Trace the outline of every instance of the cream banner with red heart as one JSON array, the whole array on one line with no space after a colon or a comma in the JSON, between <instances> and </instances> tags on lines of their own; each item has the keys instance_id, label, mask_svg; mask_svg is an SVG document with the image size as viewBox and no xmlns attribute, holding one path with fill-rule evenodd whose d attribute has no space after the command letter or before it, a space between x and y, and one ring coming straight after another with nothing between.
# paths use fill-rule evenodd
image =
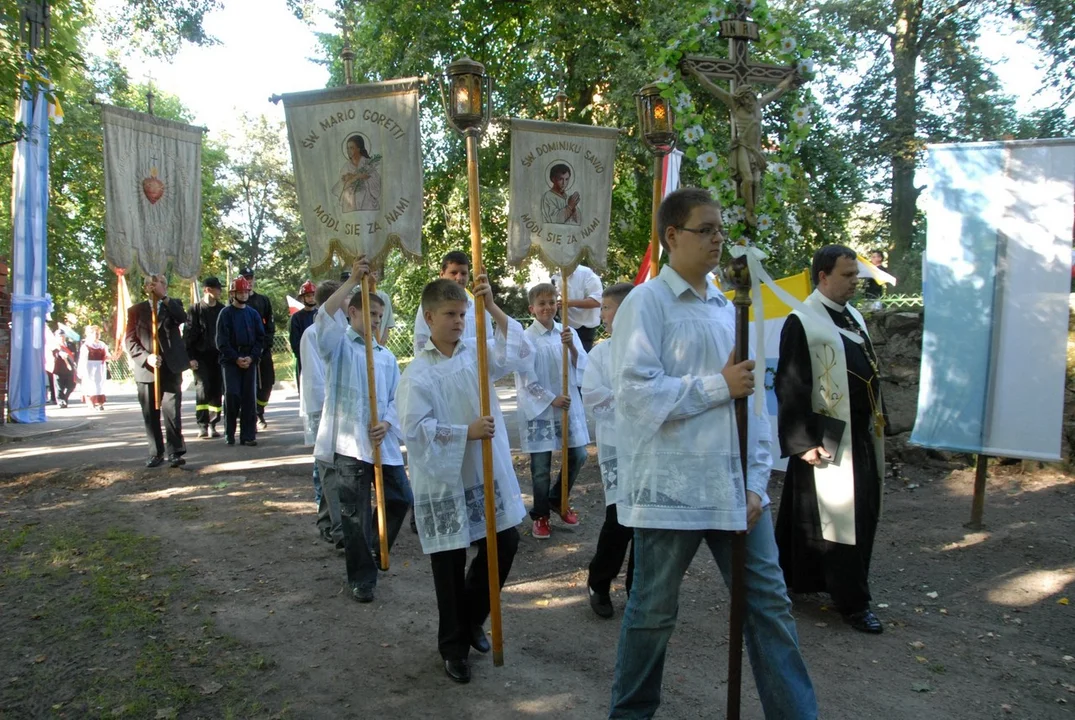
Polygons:
<instances>
[{"instance_id":1,"label":"cream banner with red heart","mask_svg":"<svg viewBox=\"0 0 1075 720\"><path fill-rule=\"evenodd\" d=\"M106 260L111 267L126 270L136 267L146 274L166 272L169 267L181 278L196 278L201 268L201 148L204 129L113 106L101 105L103 127L106 210Z\"/></svg>"}]
</instances>

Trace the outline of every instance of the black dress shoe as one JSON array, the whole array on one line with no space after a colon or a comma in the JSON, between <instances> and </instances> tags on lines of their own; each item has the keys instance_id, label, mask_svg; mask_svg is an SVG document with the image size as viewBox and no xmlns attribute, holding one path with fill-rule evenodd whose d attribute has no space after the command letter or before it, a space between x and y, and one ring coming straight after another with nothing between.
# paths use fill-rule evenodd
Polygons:
<instances>
[{"instance_id":1,"label":"black dress shoe","mask_svg":"<svg viewBox=\"0 0 1075 720\"><path fill-rule=\"evenodd\" d=\"M471 628L471 636L470 643L472 648L481 653L488 653L491 649L490 642L483 629L479 624Z\"/></svg>"},{"instance_id":2,"label":"black dress shoe","mask_svg":"<svg viewBox=\"0 0 1075 720\"><path fill-rule=\"evenodd\" d=\"M852 628L858 631L870 634L881 634L883 631L883 625L874 613L869 609L858 612L844 615L844 621L849 624Z\"/></svg>"},{"instance_id":3,"label":"black dress shoe","mask_svg":"<svg viewBox=\"0 0 1075 720\"><path fill-rule=\"evenodd\" d=\"M223 435L217 430L215 426L211 426L210 431L210 438L218 438Z\"/></svg>"},{"instance_id":4,"label":"black dress shoe","mask_svg":"<svg viewBox=\"0 0 1075 720\"><path fill-rule=\"evenodd\" d=\"M163 456L151 456L145 464L145 467L152 468L160 466L164 461Z\"/></svg>"},{"instance_id":5,"label":"black dress shoe","mask_svg":"<svg viewBox=\"0 0 1075 720\"><path fill-rule=\"evenodd\" d=\"M235 444L235 439L231 437L227 437L229 438L226 438L226 444L230 446L236 445Z\"/></svg>"},{"instance_id":6,"label":"black dress shoe","mask_svg":"<svg viewBox=\"0 0 1075 720\"><path fill-rule=\"evenodd\" d=\"M469 683L471 676L468 659L450 659L444 661L444 665L445 671L449 678L458 683L464 684Z\"/></svg>"},{"instance_id":7,"label":"black dress shoe","mask_svg":"<svg viewBox=\"0 0 1075 720\"><path fill-rule=\"evenodd\" d=\"M613 617L614 613L614 609L610 597L608 593L598 593L591 588L587 586L590 606L595 613L600 617L607 619Z\"/></svg>"},{"instance_id":8,"label":"black dress shoe","mask_svg":"<svg viewBox=\"0 0 1075 720\"><path fill-rule=\"evenodd\" d=\"M258 444L256 440L251 440L247 441L240 441L240 445L245 446L253 447L258 445L256 444Z\"/></svg>"},{"instance_id":9,"label":"black dress shoe","mask_svg":"<svg viewBox=\"0 0 1075 720\"><path fill-rule=\"evenodd\" d=\"M351 583L350 587L353 599L360 603L371 603L375 599L374 588L369 586L359 585L356 583Z\"/></svg>"},{"instance_id":10,"label":"black dress shoe","mask_svg":"<svg viewBox=\"0 0 1075 720\"><path fill-rule=\"evenodd\" d=\"M186 464L185 459L180 455L173 454L169 456L168 460L169 460L170 467L175 468L181 467L181 466Z\"/></svg>"}]
</instances>

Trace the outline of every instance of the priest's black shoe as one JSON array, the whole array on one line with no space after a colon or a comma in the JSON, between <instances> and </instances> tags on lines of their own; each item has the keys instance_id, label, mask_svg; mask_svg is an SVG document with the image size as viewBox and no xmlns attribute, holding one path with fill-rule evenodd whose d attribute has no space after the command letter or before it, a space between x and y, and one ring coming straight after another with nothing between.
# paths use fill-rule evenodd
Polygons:
<instances>
[{"instance_id":1,"label":"priest's black shoe","mask_svg":"<svg viewBox=\"0 0 1075 720\"><path fill-rule=\"evenodd\" d=\"M180 455L174 454L169 456L168 460L171 468L177 468L186 464L185 459Z\"/></svg>"},{"instance_id":2,"label":"priest's black shoe","mask_svg":"<svg viewBox=\"0 0 1075 720\"><path fill-rule=\"evenodd\" d=\"M445 671L449 678L458 683L464 684L469 683L471 676L468 659L450 659L444 661L444 665Z\"/></svg>"},{"instance_id":3,"label":"priest's black shoe","mask_svg":"<svg viewBox=\"0 0 1075 720\"><path fill-rule=\"evenodd\" d=\"M256 440L251 440L247 441L240 441L240 445L245 446L253 447L258 445L256 444L258 444Z\"/></svg>"},{"instance_id":4,"label":"priest's black shoe","mask_svg":"<svg viewBox=\"0 0 1075 720\"><path fill-rule=\"evenodd\" d=\"M471 637L470 641L471 647L481 653L488 653L491 649L490 643L483 629L479 624L471 628Z\"/></svg>"},{"instance_id":5,"label":"priest's black shoe","mask_svg":"<svg viewBox=\"0 0 1075 720\"><path fill-rule=\"evenodd\" d=\"M876 615L869 608L862 611L845 615L844 620L854 629L858 631L870 634L881 634L883 631L883 625Z\"/></svg>"},{"instance_id":6,"label":"priest's black shoe","mask_svg":"<svg viewBox=\"0 0 1075 720\"><path fill-rule=\"evenodd\" d=\"M151 456L145 464L145 467L150 468L158 467L163 464L164 460L163 456Z\"/></svg>"}]
</instances>

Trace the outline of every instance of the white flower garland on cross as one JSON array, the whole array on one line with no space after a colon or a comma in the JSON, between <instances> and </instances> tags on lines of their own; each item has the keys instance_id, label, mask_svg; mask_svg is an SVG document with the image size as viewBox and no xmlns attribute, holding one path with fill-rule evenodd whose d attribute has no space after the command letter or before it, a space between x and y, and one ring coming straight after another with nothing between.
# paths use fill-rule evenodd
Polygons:
<instances>
[{"instance_id":1,"label":"white flower garland on cross","mask_svg":"<svg viewBox=\"0 0 1075 720\"><path fill-rule=\"evenodd\" d=\"M737 197L726 159L718 150L714 136L703 129L703 119L687 84L677 68L685 53L699 53L707 29L734 15L738 2L730 0L725 3L696 11L681 34L670 41L659 57L660 70L656 80L662 96L670 102L675 112L675 127L685 145L684 155L702 171L702 183L724 206L724 220L730 238L737 239L746 231L746 213L742 200ZM756 201L758 240L771 240L779 217L789 232L789 239L799 239L801 228L793 213L784 213L783 199L801 171L796 152L809 133L813 96L807 89L801 103L793 108L789 129L774 151L768 152L768 169L762 180L762 191ZM782 62L796 65L807 80L815 75L816 68L809 49L802 48L780 23L773 20L765 0L741 0L752 20L759 25L761 43L753 46L764 52L771 52Z\"/></svg>"}]
</instances>

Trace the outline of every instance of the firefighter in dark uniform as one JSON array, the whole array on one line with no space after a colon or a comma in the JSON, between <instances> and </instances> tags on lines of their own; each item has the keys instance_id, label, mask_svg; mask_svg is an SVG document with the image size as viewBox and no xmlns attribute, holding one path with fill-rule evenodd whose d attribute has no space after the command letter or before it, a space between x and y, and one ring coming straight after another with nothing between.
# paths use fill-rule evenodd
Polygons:
<instances>
[{"instance_id":1,"label":"firefighter in dark uniform","mask_svg":"<svg viewBox=\"0 0 1075 720\"><path fill-rule=\"evenodd\" d=\"M267 297L254 291L254 271L250 268L242 268L239 274L250 282L250 292L248 306L256 310L262 318L264 333L264 341L263 348L257 368L257 388L256 399L257 405L256 410L259 428L264 430L267 426L264 414L267 405L275 382L275 373L273 361L273 345L275 334L275 324L271 302Z\"/></svg>"}]
</instances>

